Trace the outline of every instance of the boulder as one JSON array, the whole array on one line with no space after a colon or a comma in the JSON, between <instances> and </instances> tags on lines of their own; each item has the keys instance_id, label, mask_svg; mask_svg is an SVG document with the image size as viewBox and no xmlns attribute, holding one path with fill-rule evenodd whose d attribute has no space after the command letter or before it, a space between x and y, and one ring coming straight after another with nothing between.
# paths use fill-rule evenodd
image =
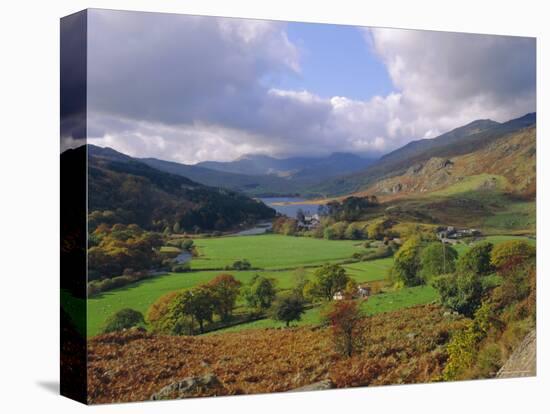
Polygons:
<instances>
[{"instance_id":1,"label":"boulder","mask_svg":"<svg viewBox=\"0 0 550 414\"><path fill-rule=\"evenodd\" d=\"M334 388L334 384L330 379L326 379L324 380L291 390L288 392L316 391L314 390L325 390Z\"/></svg>"},{"instance_id":2,"label":"boulder","mask_svg":"<svg viewBox=\"0 0 550 414\"><path fill-rule=\"evenodd\" d=\"M170 384L164 387L152 395L150 399L154 400L179 399L188 397L199 396L209 396L224 395L225 388L216 376L212 374L207 374L202 376L188 377L176 382Z\"/></svg>"}]
</instances>

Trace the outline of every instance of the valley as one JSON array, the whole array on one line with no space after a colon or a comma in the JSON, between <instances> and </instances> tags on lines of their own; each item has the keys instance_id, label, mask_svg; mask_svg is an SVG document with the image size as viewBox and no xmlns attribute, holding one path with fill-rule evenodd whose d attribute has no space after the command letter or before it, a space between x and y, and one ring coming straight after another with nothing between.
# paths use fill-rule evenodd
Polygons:
<instances>
[{"instance_id":1,"label":"valley","mask_svg":"<svg viewBox=\"0 0 550 414\"><path fill-rule=\"evenodd\" d=\"M156 352L149 356L156 361L152 376L165 375L166 380L145 381L131 397L147 399L171 378L212 374L222 383L221 394L281 391L328 379L336 387L345 386L469 378L496 374L472 360L456 368L452 345L459 334L465 334L484 306L491 306L495 318L502 321L497 330L479 337L473 346L480 352L499 346L499 357L492 362L497 368L532 326L530 300L534 287L529 283L536 240L535 180L536 129L530 116L506 123L475 122L427 142L416 142L374 161L340 155L316 161L297 158L282 161L267 157L247 157L228 163L203 163L191 166L153 159L136 159L108 148L88 147L90 171L90 213L89 276L86 324L79 313L82 303L66 290L63 295L64 308L81 333L85 329L94 370L89 372L91 402L124 401L131 399L119 377L116 386L108 391L103 384L112 383L101 372L127 372L105 356L114 351L124 360L137 358L151 346L171 354L182 344L191 348L193 361L207 361L204 369L178 369L178 356L163 360ZM272 356L273 364L283 371L279 387L272 385L278 374L264 371L271 363L256 361L246 376L234 375L238 365L224 364L221 359L250 361L230 343L245 341L260 354L268 337L281 352L287 340L298 344L290 363L277 350ZM362 327L350 348L348 360L338 349L333 318L339 307L349 306ZM508 294L508 271L497 265L499 248L512 258L516 250L528 252L514 274L522 295ZM395 346L425 364L422 373L397 356L385 357ZM438 330L428 346L418 320ZM312 372L294 357L301 353L310 355ZM472 262L487 269L472 273L462 264ZM450 229L451 234L467 234L453 239L439 236ZM342 159L350 168L326 163ZM452 285L458 280L471 280L469 286ZM288 378L288 362L297 379ZM222 348L220 355L203 349ZM308 349L307 340L318 341ZM325 190L336 183L338 190ZM316 167L325 172L312 173Z\"/></svg>"}]
</instances>

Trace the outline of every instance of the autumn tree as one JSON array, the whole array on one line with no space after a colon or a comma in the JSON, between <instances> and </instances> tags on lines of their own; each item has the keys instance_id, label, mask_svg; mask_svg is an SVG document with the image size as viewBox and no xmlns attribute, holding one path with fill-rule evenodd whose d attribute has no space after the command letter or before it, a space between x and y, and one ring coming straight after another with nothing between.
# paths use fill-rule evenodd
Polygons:
<instances>
[{"instance_id":1,"label":"autumn tree","mask_svg":"<svg viewBox=\"0 0 550 414\"><path fill-rule=\"evenodd\" d=\"M222 321L226 321L230 319L238 296L240 291L241 282L237 280L230 274L220 274L206 285L211 294L215 313L219 315Z\"/></svg>"},{"instance_id":2,"label":"autumn tree","mask_svg":"<svg viewBox=\"0 0 550 414\"><path fill-rule=\"evenodd\" d=\"M184 293L181 291L173 291L165 294L156 300L149 308L145 316L146 320L154 332L167 334L174 333L173 328L176 323L176 317L173 311L173 307L179 300Z\"/></svg>"},{"instance_id":3,"label":"autumn tree","mask_svg":"<svg viewBox=\"0 0 550 414\"><path fill-rule=\"evenodd\" d=\"M510 241L504 242L496 246L491 253L491 263L499 272L521 264L530 259L536 258L536 247L522 240L512 240Z\"/></svg>"},{"instance_id":4,"label":"autumn tree","mask_svg":"<svg viewBox=\"0 0 550 414\"><path fill-rule=\"evenodd\" d=\"M336 351L341 354L350 357L355 353L360 352L364 345L365 336L364 326L362 323L362 317L357 301L347 300L334 302L330 309L323 315L325 320L329 325L331 329L333 343Z\"/></svg>"}]
</instances>

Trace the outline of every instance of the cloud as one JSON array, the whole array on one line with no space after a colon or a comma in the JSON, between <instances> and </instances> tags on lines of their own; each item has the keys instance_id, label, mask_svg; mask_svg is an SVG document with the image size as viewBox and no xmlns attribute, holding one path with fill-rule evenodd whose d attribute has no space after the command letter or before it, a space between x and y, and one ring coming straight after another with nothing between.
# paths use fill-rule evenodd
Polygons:
<instances>
[{"instance_id":1,"label":"cloud","mask_svg":"<svg viewBox=\"0 0 550 414\"><path fill-rule=\"evenodd\" d=\"M536 57L535 40L531 38L395 29L378 28L364 30L366 39L385 64L395 87L402 96L399 118L401 122L402 133L417 137L430 137L478 118L490 118L497 121L504 121L535 110L536 94Z\"/></svg>"},{"instance_id":2,"label":"cloud","mask_svg":"<svg viewBox=\"0 0 550 414\"><path fill-rule=\"evenodd\" d=\"M533 39L386 29L364 30L365 39L387 68L395 87L395 92L363 101L340 96L321 98L312 91L283 90L272 87L278 77L300 73L300 52L287 38L284 23L280 22L174 15L93 10L89 13L88 72L88 135L95 144L111 146L135 156L152 156L189 163L205 160L230 160L246 153L261 153L279 156L298 155L322 155L337 151L359 152L368 155L378 155L398 147L413 139L432 137L478 118L490 118L501 121L533 111L535 106L535 52Z\"/></svg>"}]
</instances>

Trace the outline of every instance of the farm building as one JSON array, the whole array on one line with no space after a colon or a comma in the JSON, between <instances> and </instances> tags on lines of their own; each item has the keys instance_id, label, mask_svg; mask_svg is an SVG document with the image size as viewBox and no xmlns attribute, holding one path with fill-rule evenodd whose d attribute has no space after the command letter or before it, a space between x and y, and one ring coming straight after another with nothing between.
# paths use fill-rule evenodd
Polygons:
<instances>
[{"instance_id":1,"label":"farm building","mask_svg":"<svg viewBox=\"0 0 550 414\"><path fill-rule=\"evenodd\" d=\"M367 285L359 285L354 293L351 298L346 298L346 294L345 293L341 291L337 291L333 296L333 300L355 299L362 298L367 298L369 297L371 292L371 288Z\"/></svg>"}]
</instances>

